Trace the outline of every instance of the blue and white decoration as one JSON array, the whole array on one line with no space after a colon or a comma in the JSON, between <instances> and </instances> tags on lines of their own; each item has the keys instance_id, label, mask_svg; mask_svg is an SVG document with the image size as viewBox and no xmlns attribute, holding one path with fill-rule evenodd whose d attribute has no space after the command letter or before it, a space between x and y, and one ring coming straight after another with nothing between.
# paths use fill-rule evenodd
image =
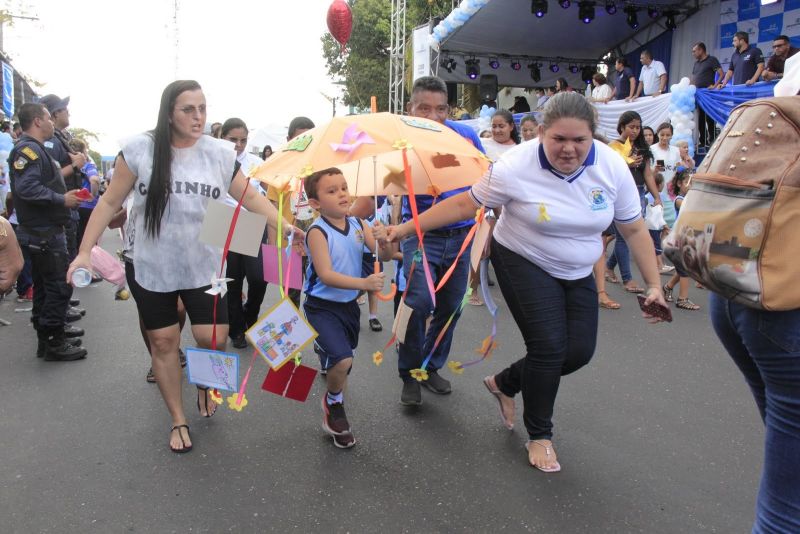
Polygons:
<instances>
[{"instance_id":1,"label":"blue and white decoration","mask_svg":"<svg viewBox=\"0 0 800 534\"><path fill-rule=\"evenodd\" d=\"M451 34L466 23L469 19L491 0L463 0L451 13L434 28L431 37L431 45L437 47L442 42Z\"/></svg>"},{"instance_id":2,"label":"blue and white decoration","mask_svg":"<svg viewBox=\"0 0 800 534\"><path fill-rule=\"evenodd\" d=\"M694 157L694 135L695 123L694 119L696 86L692 85L687 77L683 77L678 84L671 85L670 89L671 99L669 107L670 120L674 131L671 143L673 146L679 141L687 141L689 148L689 154Z\"/></svg>"}]
</instances>

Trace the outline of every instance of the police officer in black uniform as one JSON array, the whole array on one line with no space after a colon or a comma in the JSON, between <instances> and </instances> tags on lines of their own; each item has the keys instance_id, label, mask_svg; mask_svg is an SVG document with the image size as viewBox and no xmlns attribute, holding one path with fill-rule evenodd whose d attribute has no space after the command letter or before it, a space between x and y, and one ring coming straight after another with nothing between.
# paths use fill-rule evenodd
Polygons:
<instances>
[{"instance_id":1,"label":"police officer in black uniform","mask_svg":"<svg viewBox=\"0 0 800 534\"><path fill-rule=\"evenodd\" d=\"M17 237L21 246L31 257L34 294L32 320L39 339L38 355L49 361L70 361L85 358L87 353L80 345L80 339L67 340L64 329L66 312L73 289L65 280L69 263L64 225L70 220L70 210L78 205L77 191L67 191L59 166L46 151L43 143L53 135L54 125L47 109L42 104L26 103L20 107L18 114L23 133L9 156L10 182L18 219Z\"/></svg>"},{"instance_id":2,"label":"police officer in black uniform","mask_svg":"<svg viewBox=\"0 0 800 534\"><path fill-rule=\"evenodd\" d=\"M68 146L71 136L66 129L69 125L69 97L62 99L56 95L50 94L41 98L39 102L47 108L51 115L55 128L52 137L46 140L43 145L60 166L67 191L81 189L83 181L82 168L87 161L84 155L74 151ZM65 230L67 241L67 248L70 261L76 256L79 243L77 243L77 228L79 217L78 209L70 209L70 220L65 225ZM84 309L74 308L77 302L72 302L66 313L65 319L70 322L78 320L86 313Z\"/></svg>"}]
</instances>

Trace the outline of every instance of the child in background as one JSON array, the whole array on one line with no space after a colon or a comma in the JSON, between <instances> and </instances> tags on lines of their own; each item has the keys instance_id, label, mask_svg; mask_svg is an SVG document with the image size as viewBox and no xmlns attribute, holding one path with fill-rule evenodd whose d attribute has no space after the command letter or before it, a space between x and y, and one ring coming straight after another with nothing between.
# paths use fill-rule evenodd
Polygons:
<instances>
[{"instance_id":1,"label":"child in background","mask_svg":"<svg viewBox=\"0 0 800 534\"><path fill-rule=\"evenodd\" d=\"M673 272L675 268L664 264L661 243L668 233L675 219L675 210L674 203L665 190L664 185L664 176L660 173L655 173L654 178L662 202L663 218L666 223L664 227L657 230L649 229L655 248L658 267L661 274L667 274ZM655 203L652 194L648 192L645 196L649 207Z\"/></svg>"},{"instance_id":2,"label":"child in background","mask_svg":"<svg viewBox=\"0 0 800 534\"><path fill-rule=\"evenodd\" d=\"M676 273L672 277L663 287L665 299L669 302L673 302L673 291L676 284L679 284L679 293L678 297L675 301L677 308L694 311L700 309L700 306L690 301L688 297L689 285L689 278L686 274L676 267ZM676 214L676 219L679 212L685 195L689 189L691 178L690 169L683 167L679 167L674 174L670 187L676 196L674 201Z\"/></svg>"},{"instance_id":3,"label":"child in background","mask_svg":"<svg viewBox=\"0 0 800 534\"><path fill-rule=\"evenodd\" d=\"M304 184L310 205L321 214L308 229L306 237L306 251L310 260L304 287L305 297L304 310L307 320L318 333L315 343L315 350L326 373L327 393L322 397L323 429L332 436L335 447L349 448L357 443L345 413L343 394L358 342L360 327L360 311L357 301L359 291L381 291L384 285L384 273L377 273L362 279L362 256L364 244L374 251L376 242L373 231L365 231L365 225L357 218L348 216L351 201L346 180L338 169L331 168L313 173ZM391 253L388 244L384 243L379 248L381 260L389 260ZM376 222L374 231L382 230L380 223Z\"/></svg>"},{"instance_id":4,"label":"child in background","mask_svg":"<svg viewBox=\"0 0 800 534\"><path fill-rule=\"evenodd\" d=\"M396 316L403 293L406 288L406 280L403 268L403 255L398 242L391 242L391 248L392 258L394 265L395 272L393 281L396 285L396 291L394 301L393 316ZM386 205L390 205L389 221L391 225L397 225L402 223L402 197L399 195L392 195L387 197Z\"/></svg>"},{"instance_id":5,"label":"child in background","mask_svg":"<svg viewBox=\"0 0 800 534\"><path fill-rule=\"evenodd\" d=\"M382 331L382 325L377 316L377 304L378 300L374 292L369 291L360 293L358 299L358 305L368 304L369 317L368 322L371 331L376 332ZM367 278L369 275L374 273L374 262L375 264L374 248L370 249L365 243L363 250L362 259L362 278ZM376 219L374 215L362 221L371 229ZM383 270L382 264L379 264L381 273Z\"/></svg>"}]
</instances>

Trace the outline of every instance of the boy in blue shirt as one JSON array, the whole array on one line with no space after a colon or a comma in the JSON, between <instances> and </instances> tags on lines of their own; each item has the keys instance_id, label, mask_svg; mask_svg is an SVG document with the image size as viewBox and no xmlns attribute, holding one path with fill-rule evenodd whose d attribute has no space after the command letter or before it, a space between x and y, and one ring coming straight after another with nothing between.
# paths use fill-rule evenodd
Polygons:
<instances>
[{"instance_id":1,"label":"boy in blue shirt","mask_svg":"<svg viewBox=\"0 0 800 534\"><path fill-rule=\"evenodd\" d=\"M357 218L348 215L351 202L346 180L339 169L331 168L314 173L305 182L305 189L310 204L320 215L306 233L306 249L310 262L306 273L304 310L307 320L319 334L315 342L315 351L319 356L322 369L326 371L327 392L322 401L323 414L323 430L332 436L334 445L340 448L348 448L355 445L355 440L343 406L343 393L358 343L360 324L360 311L357 301L359 291L381 291L384 285L384 273L378 273L362 278L362 254L364 245L375 251L375 233L380 230L380 223L376 221L376 231L365 231L365 225ZM380 260L388 260L391 256L390 244L383 242L380 246Z\"/></svg>"}]
</instances>

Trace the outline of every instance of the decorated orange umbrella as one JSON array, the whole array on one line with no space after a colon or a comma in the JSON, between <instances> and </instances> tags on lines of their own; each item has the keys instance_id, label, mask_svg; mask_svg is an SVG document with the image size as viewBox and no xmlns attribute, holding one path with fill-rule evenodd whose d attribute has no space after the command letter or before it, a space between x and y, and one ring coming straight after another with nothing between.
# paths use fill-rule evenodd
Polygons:
<instances>
[{"instance_id":1,"label":"decorated orange umbrella","mask_svg":"<svg viewBox=\"0 0 800 534\"><path fill-rule=\"evenodd\" d=\"M331 167L340 168L346 179L352 196L368 196L387 194L409 194L405 176L404 153L413 183L414 193L437 195L441 192L471 185L488 169L490 161L468 141L446 126L427 119L383 113L376 113L335 118L325 125L309 130L279 149L251 174L254 178L280 189L298 189L298 182L314 172Z\"/></svg>"}]
</instances>

